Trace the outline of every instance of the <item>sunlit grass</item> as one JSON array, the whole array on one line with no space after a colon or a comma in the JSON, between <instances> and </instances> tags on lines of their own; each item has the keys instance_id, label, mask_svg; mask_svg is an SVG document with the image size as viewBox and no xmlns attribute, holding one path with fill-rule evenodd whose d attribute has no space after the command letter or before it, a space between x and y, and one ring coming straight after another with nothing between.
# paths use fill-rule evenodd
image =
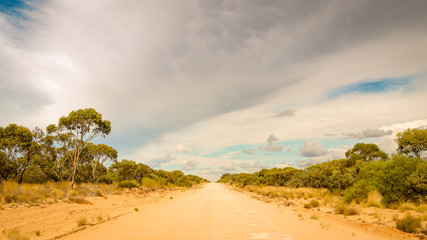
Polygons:
<instances>
[{"instance_id":1,"label":"sunlit grass","mask_svg":"<svg viewBox=\"0 0 427 240\"><path fill-rule=\"evenodd\" d=\"M382 204L381 202L383 199L382 195L377 191L375 190L370 192L369 191L366 203L367 208L368 207L373 207L382 208Z\"/></svg>"},{"instance_id":2,"label":"sunlit grass","mask_svg":"<svg viewBox=\"0 0 427 240\"><path fill-rule=\"evenodd\" d=\"M63 182L57 183L49 182L42 184L26 184L28 183L19 184L13 181L5 181L0 184L0 205L9 204L18 204L27 203L34 204L48 202L53 202L70 198L89 196L101 196L105 194L112 194L120 191L116 184L106 185L108 184L80 184L71 189L69 182Z\"/></svg>"}]
</instances>

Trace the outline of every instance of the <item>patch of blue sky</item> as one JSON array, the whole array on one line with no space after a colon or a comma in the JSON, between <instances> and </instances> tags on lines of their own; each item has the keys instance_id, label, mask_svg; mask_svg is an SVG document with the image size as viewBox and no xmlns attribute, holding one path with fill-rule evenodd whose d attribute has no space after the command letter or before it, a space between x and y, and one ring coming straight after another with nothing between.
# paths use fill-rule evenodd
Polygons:
<instances>
[{"instance_id":1,"label":"patch of blue sky","mask_svg":"<svg viewBox=\"0 0 427 240\"><path fill-rule=\"evenodd\" d=\"M301 158L299 152L299 148L304 147L304 142L310 140L316 140L314 139L298 139L294 140L281 141L274 144L276 145L283 146L283 150L279 152L275 151L268 151L259 148L267 145L263 144L245 145L238 145L226 147L202 156L204 157L217 158L222 157L228 155L232 158L236 160L246 160L261 159L266 160L272 163L279 160L294 160ZM360 139L338 138L326 138L322 139L315 139L323 143L324 149L338 149L342 147L352 148L356 143L363 142L369 143L374 142L378 140L377 138L373 139ZM249 149L253 149L253 154L248 154L243 151ZM230 153L235 153L231 155Z\"/></svg>"},{"instance_id":2,"label":"patch of blue sky","mask_svg":"<svg viewBox=\"0 0 427 240\"><path fill-rule=\"evenodd\" d=\"M346 95L351 94L362 94L381 93L399 90L403 89L404 90L410 90L412 81L416 77L413 75L409 76L405 76L400 78L386 78L374 80L360 82L355 84L352 84L332 90L328 95L329 98L335 98Z\"/></svg>"},{"instance_id":3,"label":"patch of blue sky","mask_svg":"<svg viewBox=\"0 0 427 240\"><path fill-rule=\"evenodd\" d=\"M11 18L23 19L27 20L27 15L25 14L25 10L31 10L33 9L32 2L38 1L40 0L1 0L0 3L0 12L7 15L8 16L13 17Z\"/></svg>"}]
</instances>

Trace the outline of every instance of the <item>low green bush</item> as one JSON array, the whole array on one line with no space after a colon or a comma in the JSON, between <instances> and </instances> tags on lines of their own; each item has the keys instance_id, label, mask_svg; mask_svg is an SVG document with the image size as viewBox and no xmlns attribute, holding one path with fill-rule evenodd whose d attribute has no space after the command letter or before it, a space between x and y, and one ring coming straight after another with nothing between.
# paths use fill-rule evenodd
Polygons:
<instances>
[{"instance_id":1,"label":"low green bush","mask_svg":"<svg viewBox=\"0 0 427 240\"><path fill-rule=\"evenodd\" d=\"M414 217L408 214L407 216L402 219L398 219L396 222L396 227L400 230L404 232L412 233L416 233L421 226L421 219L416 217Z\"/></svg>"},{"instance_id":2,"label":"low green bush","mask_svg":"<svg viewBox=\"0 0 427 240\"><path fill-rule=\"evenodd\" d=\"M137 182L132 180L124 180L118 183L118 185L119 188L126 188L130 189L133 188L137 188L139 187Z\"/></svg>"},{"instance_id":3,"label":"low green bush","mask_svg":"<svg viewBox=\"0 0 427 240\"><path fill-rule=\"evenodd\" d=\"M314 200L312 200L308 203L304 204L304 208L310 209L311 208L319 207L320 205L320 203L316 200L312 199Z\"/></svg>"}]
</instances>

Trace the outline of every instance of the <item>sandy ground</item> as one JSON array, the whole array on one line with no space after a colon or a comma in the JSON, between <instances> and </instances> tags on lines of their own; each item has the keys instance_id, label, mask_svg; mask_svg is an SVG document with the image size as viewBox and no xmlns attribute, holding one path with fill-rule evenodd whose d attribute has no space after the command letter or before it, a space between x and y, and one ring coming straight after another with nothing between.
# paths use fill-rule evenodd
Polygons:
<instances>
[{"instance_id":1,"label":"sandy ground","mask_svg":"<svg viewBox=\"0 0 427 240\"><path fill-rule=\"evenodd\" d=\"M348 221L329 215L318 214L318 219L313 219L311 212L298 211L291 208L257 200L246 194L227 189L223 184L207 184L204 188L175 194L172 198L168 197L156 202L152 200L147 201L131 195L112 197L106 200L98 199L100 205L104 201L112 200L109 209L121 209L126 213L117 218L95 225L77 228L75 219L80 216L85 216L89 218L96 215L96 211L88 212L83 205L77 205L79 213L72 213L74 204L55 204L45 207L44 217L30 214L25 225L38 225L42 233L54 230L58 227L58 234L66 229L81 230L60 238L65 240L78 239L207 239L261 239L300 240L305 239L316 240L353 239L364 240L373 239L377 240L388 239L418 239L413 236L385 226L377 226L373 228ZM55 224L40 224L40 218L58 218L60 207L68 209L62 212L71 215L68 222L61 220ZM23 208L23 212L15 213L15 217L9 217L9 221L16 218L24 219L28 208ZM5 222L5 210L2 210L0 216L2 227L8 226L12 223ZM128 204L121 206L117 205L117 201L124 201ZM141 206L137 212L132 209L137 205ZM94 207L99 203L94 201L89 207ZM36 237L30 239L43 239L42 236ZM64 213L60 217L64 219Z\"/></svg>"},{"instance_id":2,"label":"sandy ground","mask_svg":"<svg viewBox=\"0 0 427 240\"><path fill-rule=\"evenodd\" d=\"M119 195L110 195L102 197L85 197L86 204L81 204L70 202L59 202L48 204L40 204L36 206L23 205L13 206L5 206L3 210L0 210L0 239L8 239L8 235L13 229L17 229L20 235L32 239L42 240L49 239L56 239L84 229L93 225L104 224L111 221L114 222L120 217L135 212L135 208L141 209L148 206L153 203L160 201L171 200L168 198L184 194L182 191L159 191L142 194L138 191L133 193L126 193ZM87 222L86 226L77 227L77 220L85 218ZM37 231L41 232L39 236L35 235Z\"/></svg>"}]
</instances>

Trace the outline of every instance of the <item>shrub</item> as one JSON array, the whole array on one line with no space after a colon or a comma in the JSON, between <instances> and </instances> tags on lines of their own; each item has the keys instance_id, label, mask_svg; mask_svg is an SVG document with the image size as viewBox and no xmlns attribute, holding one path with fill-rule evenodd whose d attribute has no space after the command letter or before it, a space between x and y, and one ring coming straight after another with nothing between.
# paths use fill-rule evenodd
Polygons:
<instances>
[{"instance_id":1,"label":"shrub","mask_svg":"<svg viewBox=\"0 0 427 240\"><path fill-rule=\"evenodd\" d=\"M398 208L398 210L402 211L411 210L416 210L417 208L413 203L407 202L403 202L405 203L401 203Z\"/></svg>"},{"instance_id":2,"label":"shrub","mask_svg":"<svg viewBox=\"0 0 427 240\"><path fill-rule=\"evenodd\" d=\"M139 211L139 208L134 208L134 211L137 211L135 212Z\"/></svg>"},{"instance_id":3,"label":"shrub","mask_svg":"<svg viewBox=\"0 0 427 240\"><path fill-rule=\"evenodd\" d=\"M320 203L316 200L312 199L314 200L312 200L308 203L304 204L304 208L310 209L311 208L319 207L320 205Z\"/></svg>"},{"instance_id":4,"label":"shrub","mask_svg":"<svg viewBox=\"0 0 427 240\"><path fill-rule=\"evenodd\" d=\"M8 239L13 240L29 240L29 238L21 235L20 231L17 229L15 228L11 230L7 235Z\"/></svg>"},{"instance_id":5,"label":"shrub","mask_svg":"<svg viewBox=\"0 0 427 240\"><path fill-rule=\"evenodd\" d=\"M373 207L382 208L382 206L381 202L383 198L381 194L376 190L375 190L368 193L367 202L367 206L369 207Z\"/></svg>"},{"instance_id":6,"label":"shrub","mask_svg":"<svg viewBox=\"0 0 427 240\"><path fill-rule=\"evenodd\" d=\"M404 232L413 233L417 232L418 229L421 228L421 219L419 218L414 217L409 214L407 216L402 219L396 221L396 227L400 230Z\"/></svg>"},{"instance_id":7,"label":"shrub","mask_svg":"<svg viewBox=\"0 0 427 240\"><path fill-rule=\"evenodd\" d=\"M153 189L156 188L160 187L161 184L160 183L155 181L154 179L148 178L143 178L141 182L141 186Z\"/></svg>"},{"instance_id":8,"label":"shrub","mask_svg":"<svg viewBox=\"0 0 427 240\"><path fill-rule=\"evenodd\" d=\"M334 207L335 213L339 214L343 214L346 208L346 206L344 202L341 202L337 204Z\"/></svg>"},{"instance_id":9,"label":"shrub","mask_svg":"<svg viewBox=\"0 0 427 240\"><path fill-rule=\"evenodd\" d=\"M40 231L36 231L35 234L36 236L40 236Z\"/></svg>"},{"instance_id":10,"label":"shrub","mask_svg":"<svg viewBox=\"0 0 427 240\"><path fill-rule=\"evenodd\" d=\"M422 213L423 213L427 212L427 204L421 204L417 207L416 211Z\"/></svg>"},{"instance_id":11,"label":"shrub","mask_svg":"<svg viewBox=\"0 0 427 240\"><path fill-rule=\"evenodd\" d=\"M118 183L118 185L119 188L127 188L129 189L134 188L138 188L138 183L136 181L128 180L124 180Z\"/></svg>"},{"instance_id":12,"label":"shrub","mask_svg":"<svg viewBox=\"0 0 427 240\"><path fill-rule=\"evenodd\" d=\"M77 226L83 226L87 224L87 222L86 218L81 218L77 220Z\"/></svg>"},{"instance_id":13,"label":"shrub","mask_svg":"<svg viewBox=\"0 0 427 240\"><path fill-rule=\"evenodd\" d=\"M358 207L352 206L346 206L343 212L343 214L344 216L357 215L359 214L359 209L356 208Z\"/></svg>"}]
</instances>

